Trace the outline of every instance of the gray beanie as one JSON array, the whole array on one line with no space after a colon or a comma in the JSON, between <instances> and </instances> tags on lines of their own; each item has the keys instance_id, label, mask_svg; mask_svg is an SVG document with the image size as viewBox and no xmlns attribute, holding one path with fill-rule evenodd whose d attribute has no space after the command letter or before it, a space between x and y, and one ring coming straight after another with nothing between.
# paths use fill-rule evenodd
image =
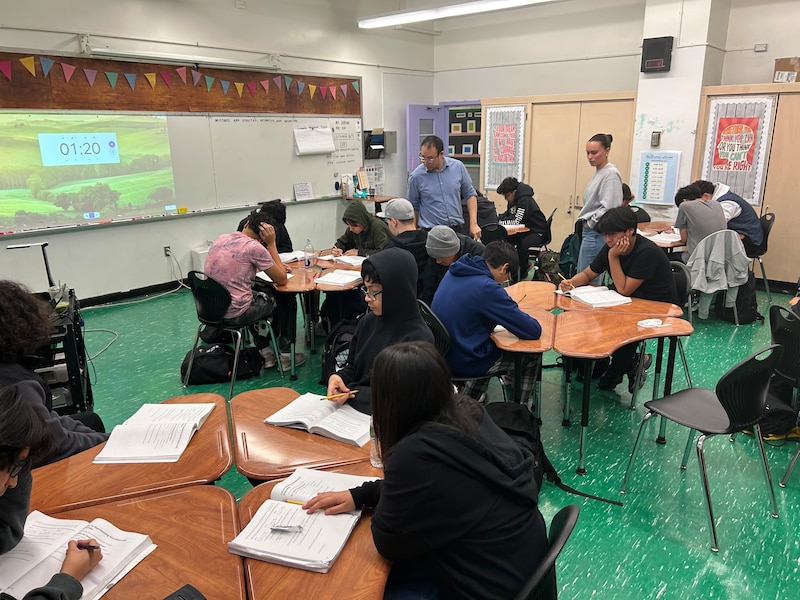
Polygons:
<instances>
[{"instance_id":1,"label":"gray beanie","mask_svg":"<svg viewBox=\"0 0 800 600\"><path fill-rule=\"evenodd\" d=\"M426 247L428 255L433 258L441 258L454 256L459 252L460 246L460 242L456 234L450 227L440 225L432 228L427 235Z\"/></svg>"}]
</instances>

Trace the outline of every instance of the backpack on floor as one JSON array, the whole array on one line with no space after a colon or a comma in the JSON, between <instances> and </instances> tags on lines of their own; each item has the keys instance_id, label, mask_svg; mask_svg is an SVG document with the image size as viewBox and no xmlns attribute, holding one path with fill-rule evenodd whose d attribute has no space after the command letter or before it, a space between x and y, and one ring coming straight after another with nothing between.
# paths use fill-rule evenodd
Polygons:
<instances>
[{"instance_id":1,"label":"backpack on floor","mask_svg":"<svg viewBox=\"0 0 800 600\"><path fill-rule=\"evenodd\" d=\"M534 280L547 281L557 284L559 281L558 274L560 270L560 253L546 248L541 251L537 260L537 268L534 274Z\"/></svg>"},{"instance_id":2,"label":"backpack on floor","mask_svg":"<svg viewBox=\"0 0 800 600\"><path fill-rule=\"evenodd\" d=\"M344 366L348 358L350 350L350 346L358 324L358 319L345 319L338 322L338 323L328 335L325 341L322 354L321 367L321 377L319 383L326 386L331 375L335 373Z\"/></svg>"},{"instance_id":3,"label":"backpack on floor","mask_svg":"<svg viewBox=\"0 0 800 600\"><path fill-rule=\"evenodd\" d=\"M194 360L188 385L229 382L234 358L234 349L224 344L211 344L197 347L194 351ZM260 373L263 363L263 359L256 348L248 347L240 350L237 372L237 380L252 378ZM188 352L184 358L181 365L180 371L182 380L188 368L191 352Z\"/></svg>"},{"instance_id":4,"label":"backpack on floor","mask_svg":"<svg viewBox=\"0 0 800 600\"><path fill-rule=\"evenodd\" d=\"M758 311L755 279L752 271L749 271L747 282L739 287L736 302L739 324L745 324L757 321L764 324L764 318ZM732 308L725 308L724 304L725 298L725 293L719 293L715 301L715 312L718 318L731 322L735 322L734 312Z\"/></svg>"},{"instance_id":5,"label":"backpack on floor","mask_svg":"<svg viewBox=\"0 0 800 600\"><path fill-rule=\"evenodd\" d=\"M563 483L552 464L547 457L542 446L538 422L526 405L507 402L488 403L485 408L491 419L518 445L533 456L534 462L533 468L535 480L540 491L545 476L551 482L564 491L618 506L623 506L620 502L599 497L579 491Z\"/></svg>"},{"instance_id":6,"label":"backpack on floor","mask_svg":"<svg viewBox=\"0 0 800 600\"><path fill-rule=\"evenodd\" d=\"M578 259L579 255L582 238L583 220L577 220L575 226L575 231L566 237L562 245L559 255L559 269L565 278L570 278L577 274Z\"/></svg>"}]
</instances>

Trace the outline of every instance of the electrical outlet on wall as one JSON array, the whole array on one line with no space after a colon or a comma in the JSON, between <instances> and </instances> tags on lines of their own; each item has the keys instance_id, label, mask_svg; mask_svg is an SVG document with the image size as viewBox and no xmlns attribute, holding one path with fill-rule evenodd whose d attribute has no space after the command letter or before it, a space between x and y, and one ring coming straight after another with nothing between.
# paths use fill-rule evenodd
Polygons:
<instances>
[{"instance_id":1,"label":"electrical outlet on wall","mask_svg":"<svg viewBox=\"0 0 800 600\"><path fill-rule=\"evenodd\" d=\"M167 245L165 245L163 246L164 256L167 257L171 256L171 246Z\"/></svg>"}]
</instances>

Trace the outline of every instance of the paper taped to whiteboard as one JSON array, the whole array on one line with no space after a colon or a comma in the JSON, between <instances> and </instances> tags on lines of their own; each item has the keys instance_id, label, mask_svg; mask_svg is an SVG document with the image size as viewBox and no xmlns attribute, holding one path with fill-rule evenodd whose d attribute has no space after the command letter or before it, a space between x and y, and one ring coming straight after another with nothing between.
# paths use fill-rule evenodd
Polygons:
<instances>
[{"instance_id":1,"label":"paper taped to whiteboard","mask_svg":"<svg viewBox=\"0 0 800 600\"><path fill-rule=\"evenodd\" d=\"M328 154L335 152L335 147L332 129L325 127L303 128L297 126L294 130L295 153L299 156L305 155Z\"/></svg>"}]
</instances>

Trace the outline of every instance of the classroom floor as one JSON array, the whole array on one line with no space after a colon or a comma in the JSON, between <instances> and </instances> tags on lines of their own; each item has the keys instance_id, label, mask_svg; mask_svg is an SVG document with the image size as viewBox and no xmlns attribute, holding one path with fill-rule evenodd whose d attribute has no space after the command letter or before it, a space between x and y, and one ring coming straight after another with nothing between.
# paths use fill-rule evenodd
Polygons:
<instances>
[{"instance_id":1,"label":"classroom floor","mask_svg":"<svg viewBox=\"0 0 800 600\"><path fill-rule=\"evenodd\" d=\"M654 445L657 418L649 423L626 496L619 495L624 469L643 412L642 401L631 411L626 385L618 386L619 393L594 391L587 448L587 476L575 475L579 431L577 413L570 428L561 427L562 370L545 368L543 379L542 433L545 450L565 483L594 494L624 501L622 508L571 495L546 482L540 494L540 509L548 522L560 507L574 502L582 507L577 527L558 561L559 594L564 598L684 600L688 598L724 598L730 600L796 598L800 565L800 467L783 489L777 486L797 446L795 442L767 447L781 518L772 520L757 445L751 437L739 436L734 444L720 437L705 443L720 546L719 553L710 552L708 528L696 455L692 454L686 472L678 468L688 433L674 424L667 429L668 445ZM191 294L185 290L113 306L84 309L87 350L92 359L95 407L109 429L131 415L141 404L201 391L227 394L227 384L181 387L179 363L190 347L197 323ZM755 323L739 326L713 319L695 323L696 332L684 343L694 385L712 388L728 367L769 343L769 326ZM298 381L281 378L275 369L236 384L235 393L257 388L282 386L319 393L320 353L298 368ZM251 486L233 467L218 483L240 498ZM686 386L682 367L677 364L673 390ZM581 384L573 385L573 411L579 411ZM652 391L650 378L638 398L648 399ZM766 294L759 291L759 308L767 314ZM773 303L787 304L789 296L773 295ZM553 352L545 354L545 365L554 363L556 357ZM116 335L120 336L104 352L99 353ZM499 392L490 388L494 400Z\"/></svg>"}]
</instances>

